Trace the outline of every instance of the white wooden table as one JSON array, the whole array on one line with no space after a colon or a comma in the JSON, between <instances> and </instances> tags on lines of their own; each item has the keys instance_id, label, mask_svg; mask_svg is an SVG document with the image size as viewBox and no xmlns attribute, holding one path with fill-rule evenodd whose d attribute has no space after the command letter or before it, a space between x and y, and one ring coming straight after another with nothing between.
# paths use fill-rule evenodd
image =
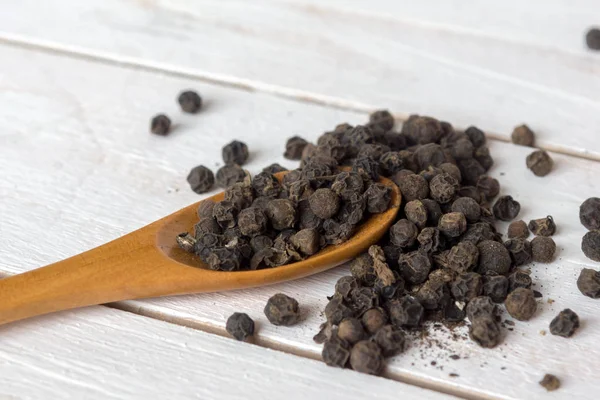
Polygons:
<instances>
[{"instance_id":1,"label":"white wooden table","mask_svg":"<svg viewBox=\"0 0 600 400\"><path fill-rule=\"evenodd\" d=\"M526 220L551 214L558 223L558 256L553 264L532 266L536 287L544 296L539 312L530 323L517 323L499 348L487 351L466 340L453 340L451 331L431 331L431 346L415 341L408 352L390 361L385 379L327 367L319 361L320 347L311 341L322 319L320 312L343 268L282 285L244 291L125 302L50 315L0 327L0 399L88 398L311 399L483 398L488 399L597 399L600 391L600 302L581 296L574 283L582 266L600 267L584 257L578 247L585 229L578 222L578 205L587 197L600 195L600 54L586 51L583 37L588 27L600 24L600 10L595 0L490 2L483 0L420 1L396 0L135 0L0 0L0 272L6 275L26 271L97 246L200 199L184 181L190 168L200 163L217 168L222 144L242 137L252 149L251 173L274 161L292 167L281 155L286 138L295 134L311 139L340 122L360 123L373 108L387 107L401 118L413 112L438 116L462 127L475 124L489 132L496 165L491 172L523 206L520 217ZM513 126L526 122L538 133L538 145L552 151L557 167L547 178L534 178L523 166L529 150L506 143ZM308 314L300 326L289 328L270 326L261 311L267 298L278 291L296 297ZM223 338L226 318L234 311L248 312L258 323L255 345ZM570 307L582 318L582 328L572 340L539 334L558 311ZM181 115L175 102L178 91L188 88L198 89L208 104L200 116ZM149 117L166 111L178 126L167 139L148 134ZM561 377L562 389L548 394L537 383L546 372Z\"/></svg>"}]
</instances>

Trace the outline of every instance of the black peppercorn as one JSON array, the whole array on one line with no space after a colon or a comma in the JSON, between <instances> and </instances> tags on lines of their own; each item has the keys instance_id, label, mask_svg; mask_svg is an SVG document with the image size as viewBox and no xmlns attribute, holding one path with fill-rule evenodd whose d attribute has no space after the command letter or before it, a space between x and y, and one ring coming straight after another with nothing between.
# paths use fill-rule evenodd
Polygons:
<instances>
[{"instance_id":1,"label":"black peppercorn","mask_svg":"<svg viewBox=\"0 0 600 400\"><path fill-rule=\"evenodd\" d=\"M243 341L248 337L253 335L255 327L254 322L248 315L244 313L240 313L236 312L231 315L228 319L226 323L226 331L236 339L236 340Z\"/></svg>"},{"instance_id":2,"label":"black peppercorn","mask_svg":"<svg viewBox=\"0 0 600 400\"><path fill-rule=\"evenodd\" d=\"M533 147L535 138L535 136L533 132L528 126L523 124L524 125L517 126L513 131L511 138L512 142L516 144L524 146Z\"/></svg>"},{"instance_id":3,"label":"black peppercorn","mask_svg":"<svg viewBox=\"0 0 600 400\"><path fill-rule=\"evenodd\" d=\"M472 322L482 317L488 316L492 318L494 317L497 311L497 306L493 303L491 298L487 296L478 296L469 301L467 305L466 310L467 318Z\"/></svg>"},{"instance_id":4,"label":"black peppercorn","mask_svg":"<svg viewBox=\"0 0 600 400\"><path fill-rule=\"evenodd\" d=\"M512 261L509 252L503 244L490 240L482 240L477 246L479 250L479 261L478 272L481 274L485 274L489 272L493 272L504 275L507 274L510 269Z\"/></svg>"},{"instance_id":5,"label":"black peppercorn","mask_svg":"<svg viewBox=\"0 0 600 400\"><path fill-rule=\"evenodd\" d=\"M514 265L519 266L529 263L532 259L532 247L530 242L525 239L510 239L503 244L509 252Z\"/></svg>"},{"instance_id":6,"label":"black peppercorn","mask_svg":"<svg viewBox=\"0 0 600 400\"><path fill-rule=\"evenodd\" d=\"M521 288L517 288L508 295L505 301L505 307L509 314L514 318L521 321L526 321L531 319L537 309L537 303L535 299L533 291L531 289Z\"/></svg>"},{"instance_id":7,"label":"black peppercorn","mask_svg":"<svg viewBox=\"0 0 600 400\"><path fill-rule=\"evenodd\" d=\"M458 212L463 213L468 223L472 223L477 222L481 216L481 210L479 205L476 201L471 198L467 197L460 197L453 202L451 208L452 212Z\"/></svg>"},{"instance_id":8,"label":"black peppercorn","mask_svg":"<svg viewBox=\"0 0 600 400\"><path fill-rule=\"evenodd\" d=\"M178 102L181 108L184 112L193 114L199 112L202 106L202 99L197 92L191 90L187 90L180 93L178 97Z\"/></svg>"},{"instance_id":9,"label":"black peppercorn","mask_svg":"<svg viewBox=\"0 0 600 400\"><path fill-rule=\"evenodd\" d=\"M545 236L552 236L556 230L556 226L552 217L550 216L546 216L548 217L532 220L529 223L529 229L534 235Z\"/></svg>"},{"instance_id":10,"label":"black peppercorn","mask_svg":"<svg viewBox=\"0 0 600 400\"><path fill-rule=\"evenodd\" d=\"M596 271L592 269L587 268L583 268L577 281L577 286L581 293L591 298L596 299L600 298L600 271Z\"/></svg>"},{"instance_id":11,"label":"black peppercorn","mask_svg":"<svg viewBox=\"0 0 600 400\"><path fill-rule=\"evenodd\" d=\"M282 293L279 293L272 296L268 301L265 307L264 312L267 318L273 325L290 326L296 324L300 319L300 315L298 302L294 299Z\"/></svg>"},{"instance_id":12,"label":"black peppercorn","mask_svg":"<svg viewBox=\"0 0 600 400\"><path fill-rule=\"evenodd\" d=\"M236 183L241 182L245 179L246 173L240 166L233 164L229 165L226 165L222 167L217 171L216 176L216 182L220 187L227 188L231 186Z\"/></svg>"},{"instance_id":13,"label":"black peppercorn","mask_svg":"<svg viewBox=\"0 0 600 400\"><path fill-rule=\"evenodd\" d=\"M537 236L531 241L532 255L533 261L537 262L548 263L552 261L556 249L556 245L553 239L549 237Z\"/></svg>"},{"instance_id":14,"label":"black peppercorn","mask_svg":"<svg viewBox=\"0 0 600 400\"><path fill-rule=\"evenodd\" d=\"M404 248L413 246L417 238L419 232L417 226L412 222L406 219L400 220L391 227L389 232L390 234L390 239L391 243L397 246Z\"/></svg>"},{"instance_id":15,"label":"black peppercorn","mask_svg":"<svg viewBox=\"0 0 600 400\"><path fill-rule=\"evenodd\" d=\"M529 230L527 224L523 220L519 220L513 222L509 224L507 234L510 239L516 238L521 239L526 239L529 235Z\"/></svg>"},{"instance_id":16,"label":"black peppercorn","mask_svg":"<svg viewBox=\"0 0 600 400\"><path fill-rule=\"evenodd\" d=\"M367 333L371 335L374 334L382 328L387 322L387 314L382 308L376 307L368 310L362 315L361 319L363 326Z\"/></svg>"},{"instance_id":17,"label":"black peppercorn","mask_svg":"<svg viewBox=\"0 0 600 400\"><path fill-rule=\"evenodd\" d=\"M336 335L332 335L324 344L322 352L322 358L326 365L340 368L344 368L347 363L350 356L350 351L348 343L347 343L341 339Z\"/></svg>"},{"instance_id":18,"label":"black peppercorn","mask_svg":"<svg viewBox=\"0 0 600 400\"><path fill-rule=\"evenodd\" d=\"M304 139L298 136L295 136L288 139L286 145L286 149L284 155L285 158L292 160L300 160L302 157L302 153L308 142Z\"/></svg>"},{"instance_id":19,"label":"black peppercorn","mask_svg":"<svg viewBox=\"0 0 600 400\"><path fill-rule=\"evenodd\" d=\"M495 303L500 303L504 302L508 293L509 285L509 281L505 276L501 275L487 275L483 277L483 295L488 297Z\"/></svg>"},{"instance_id":20,"label":"black peppercorn","mask_svg":"<svg viewBox=\"0 0 600 400\"><path fill-rule=\"evenodd\" d=\"M550 332L554 335L561 336L567 338L572 336L579 327L579 318L576 313L569 309L565 309L558 314L550 323Z\"/></svg>"},{"instance_id":21,"label":"black peppercorn","mask_svg":"<svg viewBox=\"0 0 600 400\"><path fill-rule=\"evenodd\" d=\"M443 215L440 219L438 225L438 229L444 234L449 237L454 238L459 236L465 232L467 228L467 222L465 217L463 213L457 212L451 212Z\"/></svg>"},{"instance_id":22,"label":"black peppercorn","mask_svg":"<svg viewBox=\"0 0 600 400\"><path fill-rule=\"evenodd\" d=\"M587 47L591 50L600 50L600 29L596 28L592 28L587 32L586 37L586 41Z\"/></svg>"},{"instance_id":23,"label":"black peppercorn","mask_svg":"<svg viewBox=\"0 0 600 400\"><path fill-rule=\"evenodd\" d=\"M600 262L600 230L592 230L585 234L583 238L581 247L584 254L590 259L594 261Z\"/></svg>"},{"instance_id":24,"label":"black peppercorn","mask_svg":"<svg viewBox=\"0 0 600 400\"><path fill-rule=\"evenodd\" d=\"M600 198L594 197L586 199L581 205L579 213L580 221L588 230L595 230L600 229Z\"/></svg>"},{"instance_id":25,"label":"black peppercorn","mask_svg":"<svg viewBox=\"0 0 600 400\"><path fill-rule=\"evenodd\" d=\"M159 114L152 118L151 123L151 132L157 135L166 136L170 132L171 124L171 120L167 116L163 114Z\"/></svg>"},{"instance_id":26,"label":"black peppercorn","mask_svg":"<svg viewBox=\"0 0 600 400\"><path fill-rule=\"evenodd\" d=\"M514 219L518 215L520 211L520 203L516 201L510 196L501 196L496 202L493 207L493 212L495 217L500 220L505 221L510 221Z\"/></svg>"},{"instance_id":27,"label":"black peppercorn","mask_svg":"<svg viewBox=\"0 0 600 400\"><path fill-rule=\"evenodd\" d=\"M228 144L223 147L222 152L222 157L225 164L232 164L243 165L247 160L249 156L248 148L246 144L240 141L234 140Z\"/></svg>"},{"instance_id":28,"label":"black peppercorn","mask_svg":"<svg viewBox=\"0 0 600 400\"><path fill-rule=\"evenodd\" d=\"M212 171L206 167L201 165L192 169L188 175L187 180L190 185L191 189L195 192L199 194L204 193L211 190L213 186L215 181L214 176Z\"/></svg>"},{"instance_id":29,"label":"black peppercorn","mask_svg":"<svg viewBox=\"0 0 600 400\"><path fill-rule=\"evenodd\" d=\"M469 335L472 340L482 347L487 348L492 348L498 345L501 339L501 332L498 324L495 319L489 316L483 316L479 318L476 318L472 323L469 329Z\"/></svg>"},{"instance_id":30,"label":"black peppercorn","mask_svg":"<svg viewBox=\"0 0 600 400\"><path fill-rule=\"evenodd\" d=\"M470 271L478 265L479 255L479 249L474 243L467 241L463 241L452 247L447 257L447 263L448 267L455 271L462 273Z\"/></svg>"},{"instance_id":31,"label":"black peppercorn","mask_svg":"<svg viewBox=\"0 0 600 400\"><path fill-rule=\"evenodd\" d=\"M542 177L546 175L551 172L553 165L553 160L546 151L541 150L537 150L527 156L526 161L527 168L528 168L537 176Z\"/></svg>"},{"instance_id":32,"label":"black peppercorn","mask_svg":"<svg viewBox=\"0 0 600 400\"><path fill-rule=\"evenodd\" d=\"M376 332L373 338L374 341L380 348L384 357L392 357L401 353L405 350L406 339L404 333L399 329L391 325L384 326Z\"/></svg>"},{"instance_id":33,"label":"black peppercorn","mask_svg":"<svg viewBox=\"0 0 600 400\"><path fill-rule=\"evenodd\" d=\"M374 342L364 340L357 343L353 346L350 355L350 364L353 370L364 373L375 375L379 374L383 367L383 356L381 350L378 345Z\"/></svg>"},{"instance_id":34,"label":"black peppercorn","mask_svg":"<svg viewBox=\"0 0 600 400\"><path fill-rule=\"evenodd\" d=\"M351 345L361 340L365 337L365 332L361 323L358 319L354 318L346 318L340 322L338 329L338 337Z\"/></svg>"}]
</instances>

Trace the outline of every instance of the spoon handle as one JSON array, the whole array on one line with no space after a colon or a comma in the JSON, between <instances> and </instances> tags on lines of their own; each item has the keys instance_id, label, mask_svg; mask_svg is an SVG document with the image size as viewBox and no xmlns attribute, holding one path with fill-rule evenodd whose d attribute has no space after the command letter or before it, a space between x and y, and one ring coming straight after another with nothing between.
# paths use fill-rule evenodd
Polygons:
<instances>
[{"instance_id":1,"label":"spoon handle","mask_svg":"<svg viewBox=\"0 0 600 400\"><path fill-rule=\"evenodd\" d=\"M157 251L143 231L136 231L119 239L59 262L37 269L0 280L0 324L6 323L57 311L139 297L147 297L144 288L149 286L142 279L157 261Z\"/></svg>"}]
</instances>

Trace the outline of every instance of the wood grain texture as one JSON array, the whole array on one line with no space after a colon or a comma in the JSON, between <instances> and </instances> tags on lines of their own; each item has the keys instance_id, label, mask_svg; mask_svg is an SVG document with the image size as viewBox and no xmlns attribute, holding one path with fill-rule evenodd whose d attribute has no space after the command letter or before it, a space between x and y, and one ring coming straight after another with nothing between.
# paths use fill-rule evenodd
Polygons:
<instances>
[{"instance_id":1,"label":"wood grain texture","mask_svg":"<svg viewBox=\"0 0 600 400\"><path fill-rule=\"evenodd\" d=\"M250 3L237 0L103 1L73 2L69 0L52 0L40 5L32 0L7 3L0 18L4 39L78 53L100 58L188 74L216 81L247 86L283 95L359 110L385 107L398 111L402 117L408 112L432 114L464 127L472 123L506 140L514 126L526 122L538 133L538 144L553 150L600 159L600 142L597 138L600 127L600 57L582 49L584 32L593 19L595 9L591 1L559 2L541 7L539 1L524 4L515 0L491 6L482 1L456 2L425 2L410 6L408 1L368 3L369 11L360 2L280 0L261 0ZM54 23L48 27L45 21L48 14L52 14Z\"/></svg>"},{"instance_id":2,"label":"wood grain texture","mask_svg":"<svg viewBox=\"0 0 600 400\"><path fill-rule=\"evenodd\" d=\"M316 399L326 393L328 399L396 399L400 391L408 398L449 399L453 397L385 379L357 373L353 371L329 368L322 363L222 337L105 307L92 307L85 310L66 312L47 317L41 317L0 328L0 399L154 399L158 398L214 400L273 399Z\"/></svg>"},{"instance_id":3,"label":"wood grain texture","mask_svg":"<svg viewBox=\"0 0 600 400\"><path fill-rule=\"evenodd\" d=\"M272 161L290 165L280 155L286 138L296 133L314 140L321 132L342 121L361 122L366 116L191 81L0 46L0 104L4 105L0 111L0 168L3 172L0 189L4 207L0 208L1 270L14 274L73 255L119 236L198 199L184 181L189 168L201 162L211 166L219 162L221 145L232 139L243 137L253 153L248 167L253 173ZM584 230L576 220L580 201L600 192L596 177L598 165L594 162L555 154L556 168L547 178L536 178L524 167L524 159L531 149L495 142L491 148L497 164L492 173L502 181L505 190L523 203L521 217L527 219L552 214L558 225L558 258L553 264L532 266L537 289L544 294L538 315L529 323L517 323L498 350L483 350L467 340L453 338L453 334L464 337L464 327L455 332L434 328L423 342L415 338L409 352L393 360L387 371L388 376L478 398L534 398L544 392L536 383L546 372L557 374L563 382L563 390L551 394L548 398L595 398L598 389L598 302L582 296L575 288L575 279L581 267L590 265L578 249ZM232 311L246 311L259 323L258 343L317 358L321 348L311 341L322 319L320 313L344 267L309 278L262 289L134 302L121 305L141 314L160 316L182 324L222 333L225 321ZM306 315L302 324L292 328L268 325L262 311L267 298L278 291L298 298ZM582 317L582 328L572 340L540 335L555 314L568 306ZM180 115L174 100L179 90L190 87L198 89L209 103L204 113L196 116ZM179 127L168 138L148 134L149 117L160 110L170 114ZM462 359L449 359L455 353ZM556 303L545 303L551 297Z\"/></svg>"}]
</instances>

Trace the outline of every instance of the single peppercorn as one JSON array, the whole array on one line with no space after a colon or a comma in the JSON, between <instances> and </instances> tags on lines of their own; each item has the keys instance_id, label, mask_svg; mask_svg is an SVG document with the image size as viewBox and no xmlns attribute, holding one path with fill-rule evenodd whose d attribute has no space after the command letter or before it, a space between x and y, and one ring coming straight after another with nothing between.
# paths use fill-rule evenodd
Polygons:
<instances>
[{"instance_id":1,"label":"single peppercorn","mask_svg":"<svg viewBox=\"0 0 600 400\"><path fill-rule=\"evenodd\" d=\"M442 126L438 120L427 116L415 116L410 118L403 124L401 132L413 143L421 144L434 143L439 141L444 131Z\"/></svg>"},{"instance_id":2,"label":"single peppercorn","mask_svg":"<svg viewBox=\"0 0 600 400\"><path fill-rule=\"evenodd\" d=\"M529 289L532 285L532 280L529 274L520 270L516 270L508 276L509 288L508 292L510 293L519 288L524 288Z\"/></svg>"},{"instance_id":3,"label":"single peppercorn","mask_svg":"<svg viewBox=\"0 0 600 400\"><path fill-rule=\"evenodd\" d=\"M200 165L192 169L188 175L187 180L192 190L197 193L200 194L210 191L213 186L215 181L213 173L210 169L202 165Z\"/></svg>"},{"instance_id":4,"label":"single peppercorn","mask_svg":"<svg viewBox=\"0 0 600 400\"><path fill-rule=\"evenodd\" d=\"M553 164L553 160L546 151L542 150L537 150L527 156L526 161L527 168L531 170L536 176L541 177L546 176L552 170Z\"/></svg>"},{"instance_id":5,"label":"single peppercorn","mask_svg":"<svg viewBox=\"0 0 600 400\"><path fill-rule=\"evenodd\" d=\"M520 203L516 201L510 196L501 196L495 203L493 207L493 212L495 217L500 220L505 221L510 221L514 219L519 214L520 210Z\"/></svg>"},{"instance_id":6,"label":"single peppercorn","mask_svg":"<svg viewBox=\"0 0 600 400\"><path fill-rule=\"evenodd\" d=\"M477 182L476 187L483 195L486 199L490 200L499 194L500 189L500 185L498 181L494 178L487 176L481 176Z\"/></svg>"},{"instance_id":7,"label":"single peppercorn","mask_svg":"<svg viewBox=\"0 0 600 400\"><path fill-rule=\"evenodd\" d=\"M284 155L285 158L292 160L301 160L303 151L308 143L306 140L298 136L295 136L288 139L286 145L286 149Z\"/></svg>"},{"instance_id":8,"label":"single peppercorn","mask_svg":"<svg viewBox=\"0 0 600 400\"><path fill-rule=\"evenodd\" d=\"M244 341L248 337L253 335L255 327L254 321L247 315L248 314L235 312L228 319L226 323L226 331L231 335L238 341Z\"/></svg>"},{"instance_id":9,"label":"single peppercorn","mask_svg":"<svg viewBox=\"0 0 600 400\"><path fill-rule=\"evenodd\" d=\"M402 277L411 284L419 284L425 281L431 269L431 261L429 257L425 252L418 250L403 254L399 257L399 266Z\"/></svg>"},{"instance_id":10,"label":"single peppercorn","mask_svg":"<svg viewBox=\"0 0 600 400\"><path fill-rule=\"evenodd\" d=\"M384 326L376 332L373 338L374 341L380 348L384 357L392 357L401 353L405 350L406 339L403 331L391 325Z\"/></svg>"},{"instance_id":11,"label":"single peppercorn","mask_svg":"<svg viewBox=\"0 0 600 400\"><path fill-rule=\"evenodd\" d=\"M583 236L581 248L586 257L594 261L600 262L600 230L591 230Z\"/></svg>"},{"instance_id":12,"label":"single peppercorn","mask_svg":"<svg viewBox=\"0 0 600 400\"><path fill-rule=\"evenodd\" d=\"M450 175L445 173L441 173L433 178L430 183L430 194L433 199L442 204L448 203L454 199L458 185L458 182Z\"/></svg>"},{"instance_id":13,"label":"single peppercorn","mask_svg":"<svg viewBox=\"0 0 600 400\"><path fill-rule=\"evenodd\" d=\"M236 183L241 182L246 178L246 172L239 166L235 164L226 165L217 170L216 177L216 181L219 186L223 188L227 188L231 186Z\"/></svg>"},{"instance_id":14,"label":"single peppercorn","mask_svg":"<svg viewBox=\"0 0 600 400\"><path fill-rule=\"evenodd\" d=\"M238 216L238 224L240 231L243 235L251 237L262 234L266 231L267 227L268 220L263 210L255 207L252 207L241 210Z\"/></svg>"},{"instance_id":15,"label":"single peppercorn","mask_svg":"<svg viewBox=\"0 0 600 400\"><path fill-rule=\"evenodd\" d=\"M202 106L202 99L198 93L192 90L188 90L180 93L178 97L178 102L183 112L195 114L195 113L199 112Z\"/></svg>"},{"instance_id":16,"label":"single peppercorn","mask_svg":"<svg viewBox=\"0 0 600 400\"><path fill-rule=\"evenodd\" d=\"M488 316L494 318L497 312L497 308L490 297L486 296L478 296L469 301L466 308L466 314L469 321L473 322L478 319L482 317Z\"/></svg>"},{"instance_id":17,"label":"single peppercorn","mask_svg":"<svg viewBox=\"0 0 600 400\"><path fill-rule=\"evenodd\" d=\"M423 229L426 226L428 218L427 210L424 204L421 200L415 200L408 202L405 206L405 214L408 220L415 224L419 229Z\"/></svg>"},{"instance_id":18,"label":"single peppercorn","mask_svg":"<svg viewBox=\"0 0 600 400\"><path fill-rule=\"evenodd\" d=\"M391 188L387 186L380 183L372 183L365 192L364 195L367 201L367 208L368 212L373 213L381 213L387 210L389 206L391 199Z\"/></svg>"},{"instance_id":19,"label":"single peppercorn","mask_svg":"<svg viewBox=\"0 0 600 400\"><path fill-rule=\"evenodd\" d=\"M243 165L248 159L249 155L248 148L246 144L240 141L234 140L228 144L223 147L222 152L222 157L225 164L232 164Z\"/></svg>"},{"instance_id":20,"label":"single peppercorn","mask_svg":"<svg viewBox=\"0 0 600 400\"><path fill-rule=\"evenodd\" d=\"M524 239L510 239L503 244L509 252L513 263L516 266L520 266L529 263L532 259L532 248L531 244L528 240Z\"/></svg>"},{"instance_id":21,"label":"single peppercorn","mask_svg":"<svg viewBox=\"0 0 600 400\"><path fill-rule=\"evenodd\" d=\"M534 235L543 236L552 236L556 230L556 226L552 217L553 216L546 216L548 217L532 220L529 223L529 229Z\"/></svg>"},{"instance_id":22,"label":"single peppercorn","mask_svg":"<svg viewBox=\"0 0 600 400\"><path fill-rule=\"evenodd\" d=\"M414 174L406 174L400 171L391 178L397 185L400 190L405 201L420 200L427 198L429 194L429 185L425 178L420 175Z\"/></svg>"},{"instance_id":23,"label":"single peppercorn","mask_svg":"<svg viewBox=\"0 0 600 400\"><path fill-rule=\"evenodd\" d=\"M334 296L328 303L325 308L324 313L326 318L328 322L334 325L338 325L343 319L353 316L354 312L345 302L341 296Z\"/></svg>"},{"instance_id":24,"label":"single peppercorn","mask_svg":"<svg viewBox=\"0 0 600 400\"><path fill-rule=\"evenodd\" d=\"M389 111L385 110L377 110L370 114L369 119L370 124L378 125L385 131L389 131L394 127L395 121L393 115Z\"/></svg>"},{"instance_id":25,"label":"single peppercorn","mask_svg":"<svg viewBox=\"0 0 600 400\"><path fill-rule=\"evenodd\" d=\"M475 147L479 147L485 145L486 143L486 138L484 132L478 128L473 126L471 126L465 130L465 133L469 139L473 144Z\"/></svg>"},{"instance_id":26,"label":"single peppercorn","mask_svg":"<svg viewBox=\"0 0 600 400\"><path fill-rule=\"evenodd\" d=\"M443 236L441 236L440 231L436 228L427 227L422 229L417 238L418 243L419 241L420 249L428 254L432 254L436 253L442 249L445 242Z\"/></svg>"},{"instance_id":27,"label":"single peppercorn","mask_svg":"<svg viewBox=\"0 0 600 400\"><path fill-rule=\"evenodd\" d=\"M290 237L290 243L304 256L310 256L318 252L320 248L320 235L317 229L302 229Z\"/></svg>"},{"instance_id":28,"label":"single peppercorn","mask_svg":"<svg viewBox=\"0 0 600 400\"><path fill-rule=\"evenodd\" d=\"M340 368L344 368L347 363L350 356L350 351L348 343L347 343L341 339L336 335L332 335L329 339L324 342L322 353L322 358L326 365Z\"/></svg>"},{"instance_id":29,"label":"single peppercorn","mask_svg":"<svg viewBox=\"0 0 600 400\"><path fill-rule=\"evenodd\" d=\"M451 208L452 212L459 212L463 214L469 223L475 223L480 219L481 215L481 210L480 206L476 201L471 198L467 197L460 197L453 202Z\"/></svg>"},{"instance_id":30,"label":"single peppercorn","mask_svg":"<svg viewBox=\"0 0 600 400\"><path fill-rule=\"evenodd\" d=\"M418 234L418 229L416 225L412 222L406 219L401 219L392 226L389 231L391 243L397 246L404 248L413 246L417 238Z\"/></svg>"},{"instance_id":31,"label":"single peppercorn","mask_svg":"<svg viewBox=\"0 0 600 400\"><path fill-rule=\"evenodd\" d=\"M505 307L509 314L514 318L521 321L526 321L532 318L537 308L537 303L533 292L531 289L523 288L518 288L508 294L508 295L505 301Z\"/></svg>"},{"instance_id":32,"label":"single peppercorn","mask_svg":"<svg viewBox=\"0 0 600 400\"><path fill-rule=\"evenodd\" d=\"M358 287L358 283L356 278L352 276L344 276L338 280L335 286L335 294L340 296L344 299L349 300L351 291L357 287Z\"/></svg>"},{"instance_id":33,"label":"single peppercorn","mask_svg":"<svg viewBox=\"0 0 600 400\"><path fill-rule=\"evenodd\" d=\"M374 334L382 328L387 322L387 315L383 309L376 307L368 310L362 315L361 319L363 326L367 333L371 335Z\"/></svg>"},{"instance_id":34,"label":"single peppercorn","mask_svg":"<svg viewBox=\"0 0 600 400\"><path fill-rule=\"evenodd\" d=\"M153 117L151 121L151 133L158 135L165 136L169 134L171 126L171 120L165 114L160 114Z\"/></svg>"},{"instance_id":35,"label":"single peppercorn","mask_svg":"<svg viewBox=\"0 0 600 400\"><path fill-rule=\"evenodd\" d=\"M579 214L581 224L585 226L589 230L596 230L600 229L600 198L596 197L591 197L586 200L581 204Z\"/></svg>"},{"instance_id":36,"label":"single peppercorn","mask_svg":"<svg viewBox=\"0 0 600 400\"><path fill-rule=\"evenodd\" d=\"M596 271L592 269L587 268L583 268L578 278L577 282L577 286L581 293L591 298L596 299L600 298L600 271Z\"/></svg>"},{"instance_id":37,"label":"single peppercorn","mask_svg":"<svg viewBox=\"0 0 600 400\"><path fill-rule=\"evenodd\" d=\"M285 199L273 199L268 203L265 211L270 221L273 228L280 231L285 229L292 228L296 220L296 209L292 201Z\"/></svg>"},{"instance_id":38,"label":"single peppercorn","mask_svg":"<svg viewBox=\"0 0 600 400\"><path fill-rule=\"evenodd\" d=\"M487 275L483 277L483 295L488 297L495 303L503 303L505 300L508 293L509 285L509 280L505 276L501 275Z\"/></svg>"},{"instance_id":39,"label":"single peppercorn","mask_svg":"<svg viewBox=\"0 0 600 400\"><path fill-rule=\"evenodd\" d=\"M449 237L454 238L459 236L465 232L467 228L467 222L465 216L460 212L451 212L441 216L440 220L439 218L438 228L443 234Z\"/></svg>"},{"instance_id":40,"label":"single peppercorn","mask_svg":"<svg viewBox=\"0 0 600 400\"><path fill-rule=\"evenodd\" d=\"M556 390L560 388L560 380L555 376L551 374L545 374L544 378L539 382L540 385L550 392Z\"/></svg>"},{"instance_id":41,"label":"single peppercorn","mask_svg":"<svg viewBox=\"0 0 600 400\"><path fill-rule=\"evenodd\" d=\"M600 29L596 28L591 28L586 34L586 43L587 47L591 50L600 50Z\"/></svg>"},{"instance_id":42,"label":"single peppercorn","mask_svg":"<svg viewBox=\"0 0 600 400\"><path fill-rule=\"evenodd\" d=\"M309 198L310 207L313 213L318 217L324 219L328 219L334 216L338 211L340 207L340 198L335 192L327 188L319 188Z\"/></svg>"},{"instance_id":43,"label":"single peppercorn","mask_svg":"<svg viewBox=\"0 0 600 400\"><path fill-rule=\"evenodd\" d=\"M272 296L268 301L264 309L264 312L267 318L273 325L282 326L290 326L296 324L300 319L300 314L298 302L294 299L282 293L279 293Z\"/></svg>"},{"instance_id":44,"label":"single peppercorn","mask_svg":"<svg viewBox=\"0 0 600 400\"><path fill-rule=\"evenodd\" d=\"M513 131L511 137L512 143L524 146L533 147L535 138L534 132L526 125L524 124L516 127Z\"/></svg>"},{"instance_id":45,"label":"single peppercorn","mask_svg":"<svg viewBox=\"0 0 600 400\"><path fill-rule=\"evenodd\" d=\"M549 237L537 236L531 241L532 253L532 257L533 261L537 262L548 263L552 261L554 254L556 250L556 245L553 239Z\"/></svg>"},{"instance_id":46,"label":"single peppercorn","mask_svg":"<svg viewBox=\"0 0 600 400\"><path fill-rule=\"evenodd\" d=\"M530 233L527 224L523 220L520 220L509 223L507 235L509 239L524 239L528 238Z\"/></svg>"},{"instance_id":47,"label":"single peppercorn","mask_svg":"<svg viewBox=\"0 0 600 400\"><path fill-rule=\"evenodd\" d=\"M479 249L474 243L467 241L463 241L452 247L448 253L447 262L448 268L461 273L467 272L473 270L478 265L479 255Z\"/></svg>"},{"instance_id":48,"label":"single peppercorn","mask_svg":"<svg viewBox=\"0 0 600 400\"><path fill-rule=\"evenodd\" d=\"M479 252L479 261L478 272L481 274L485 274L489 272L494 272L503 275L507 274L510 269L512 261L509 252L503 244L492 240L483 240L477 245Z\"/></svg>"},{"instance_id":49,"label":"single peppercorn","mask_svg":"<svg viewBox=\"0 0 600 400\"><path fill-rule=\"evenodd\" d=\"M564 309L552 320L549 327L550 331L553 335L561 336L567 338L572 336L579 327L579 318L576 313L569 309Z\"/></svg>"},{"instance_id":50,"label":"single peppercorn","mask_svg":"<svg viewBox=\"0 0 600 400\"><path fill-rule=\"evenodd\" d=\"M407 295L399 299L388 302L386 306L388 311L391 323L398 328L404 327L411 328L418 327L422 322L424 314L424 308L416 298Z\"/></svg>"},{"instance_id":51,"label":"single peppercorn","mask_svg":"<svg viewBox=\"0 0 600 400\"><path fill-rule=\"evenodd\" d=\"M381 350L378 345L374 342L364 340L357 343L352 347L350 354L350 364L353 370L364 373L375 375L379 374L383 367L383 356Z\"/></svg>"},{"instance_id":52,"label":"single peppercorn","mask_svg":"<svg viewBox=\"0 0 600 400\"><path fill-rule=\"evenodd\" d=\"M351 345L360 341L365 337L365 332L361 323L358 319L354 318L346 318L340 322L338 329L338 337Z\"/></svg>"},{"instance_id":53,"label":"single peppercorn","mask_svg":"<svg viewBox=\"0 0 600 400\"><path fill-rule=\"evenodd\" d=\"M458 275L457 278L450 284L451 293L455 300L464 302L468 302L481 294L483 286L481 275L473 272L468 272Z\"/></svg>"},{"instance_id":54,"label":"single peppercorn","mask_svg":"<svg viewBox=\"0 0 600 400\"><path fill-rule=\"evenodd\" d=\"M487 348L492 348L498 345L501 340L501 332L499 324L497 323L495 319L489 316L483 316L473 320L469 329L469 335L472 340L482 347Z\"/></svg>"}]
</instances>

